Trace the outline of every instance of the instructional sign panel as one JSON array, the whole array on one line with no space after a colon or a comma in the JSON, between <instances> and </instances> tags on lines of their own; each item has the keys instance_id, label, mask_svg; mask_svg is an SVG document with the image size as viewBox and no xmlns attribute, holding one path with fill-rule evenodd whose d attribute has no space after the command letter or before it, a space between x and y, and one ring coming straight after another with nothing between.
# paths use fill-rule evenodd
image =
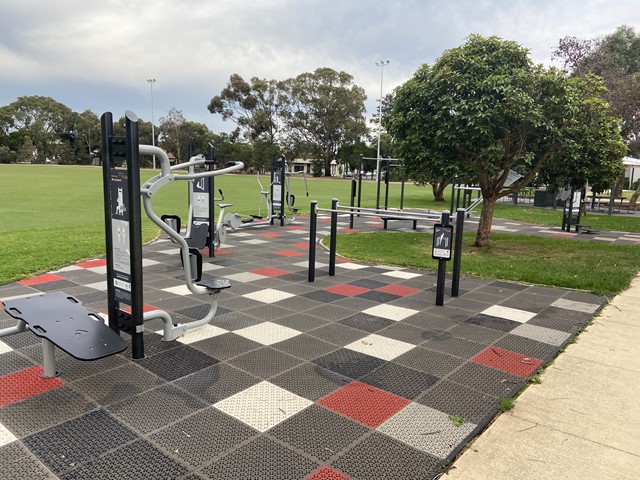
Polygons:
<instances>
[{"instance_id":1,"label":"instructional sign panel","mask_svg":"<svg viewBox=\"0 0 640 480\"><path fill-rule=\"evenodd\" d=\"M210 199L209 190L209 180L206 178L200 178L193 181L193 213L194 221L207 222L208 224L209 218Z\"/></svg>"},{"instance_id":2,"label":"instructional sign panel","mask_svg":"<svg viewBox=\"0 0 640 480\"><path fill-rule=\"evenodd\" d=\"M112 169L110 173L111 203L111 226L113 269L114 276L113 280L116 300L131 306L131 271L129 207L127 176L127 171Z\"/></svg>"},{"instance_id":3,"label":"instructional sign panel","mask_svg":"<svg viewBox=\"0 0 640 480\"><path fill-rule=\"evenodd\" d=\"M453 226L451 225L436 224L434 227L433 239L432 256L433 259L444 260L451 260L453 231Z\"/></svg>"}]
</instances>

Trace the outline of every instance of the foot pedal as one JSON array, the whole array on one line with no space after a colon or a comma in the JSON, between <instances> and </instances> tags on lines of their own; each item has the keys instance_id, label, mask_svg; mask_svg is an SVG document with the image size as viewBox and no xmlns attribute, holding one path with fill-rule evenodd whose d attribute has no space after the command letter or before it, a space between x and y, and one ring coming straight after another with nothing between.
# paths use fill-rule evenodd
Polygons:
<instances>
[{"instance_id":1,"label":"foot pedal","mask_svg":"<svg viewBox=\"0 0 640 480\"><path fill-rule=\"evenodd\" d=\"M215 292L219 292L220 290L230 288L231 284L229 280L210 276L205 276L199 281L195 283L198 285L204 287Z\"/></svg>"}]
</instances>

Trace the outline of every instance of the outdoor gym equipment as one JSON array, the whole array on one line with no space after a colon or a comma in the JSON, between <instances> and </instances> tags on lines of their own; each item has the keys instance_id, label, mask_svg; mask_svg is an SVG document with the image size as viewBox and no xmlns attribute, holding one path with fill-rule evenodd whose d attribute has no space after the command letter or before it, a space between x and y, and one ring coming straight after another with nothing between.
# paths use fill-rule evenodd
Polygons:
<instances>
[{"instance_id":1,"label":"outdoor gym equipment","mask_svg":"<svg viewBox=\"0 0 640 480\"><path fill-rule=\"evenodd\" d=\"M306 180L306 175L304 171L298 172L288 172L288 164L284 156L277 158L272 160L272 165L269 186L265 189L258 174L257 181L260 188L260 201L257 215L252 215L248 218L243 218L240 214L234 213L230 213L225 216L224 225L228 228L235 230L244 225L250 224L256 220L267 220L272 226L275 220L280 220L280 226L287 225L295 220L298 209L294 206L295 202L295 196L291 192L291 176L302 174L305 182L306 195L308 196L308 186ZM262 216L262 209L267 208L266 216Z\"/></svg>"}]
</instances>

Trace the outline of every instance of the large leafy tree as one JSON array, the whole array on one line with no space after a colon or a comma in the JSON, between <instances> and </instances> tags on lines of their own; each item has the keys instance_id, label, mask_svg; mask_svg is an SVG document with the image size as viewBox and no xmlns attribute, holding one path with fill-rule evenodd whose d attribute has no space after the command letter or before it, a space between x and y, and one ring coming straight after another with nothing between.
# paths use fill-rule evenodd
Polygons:
<instances>
[{"instance_id":1,"label":"large leafy tree","mask_svg":"<svg viewBox=\"0 0 640 480\"><path fill-rule=\"evenodd\" d=\"M476 246L489 246L494 207L498 198L514 193L538 177L570 179L573 186L580 186L587 180L603 181L619 174L626 149L619 133L619 122L609 114L607 103L602 98L603 86L595 77L571 79L564 72L532 64L526 49L514 42L472 34L464 45L445 52L433 66L423 65L411 80L407 90L413 90L406 102L399 102L394 108L394 114L402 119L392 130L398 138L399 147L420 153L428 168L438 169L443 162L479 183L484 200L476 237ZM523 176L517 185L505 186L510 169L516 171ZM409 129L407 117L413 125Z\"/></svg>"},{"instance_id":2,"label":"large leafy tree","mask_svg":"<svg viewBox=\"0 0 640 480\"><path fill-rule=\"evenodd\" d=\"M365 90L354 84L352 76L344 71L338 72L330 68L320 68L312 72L303 73L282 83L282 114L293 150L315 154L323 163L325 175L330 177L330 166L338 151L343 145L359 141L367 132L364 103L366 99Z\"/></svg>"},{"instance_id":3,"label":"large leafy tree","mask_svg":"<svg viewBox=\"0 0 640 480\"><path fill-rule=\"evenodd\" d=\"M613 115L621 117L621 133L629 148L630 154L636 157L640 156L640 36L632 27L620 26L613 34L591 39L582 39L574 37L565 37L560 40L557 48L553 53L554 57L562 61L564 69L574 76L583 76L591 73L603 77L607 89L604 96L609 103ZM636 199L640 194L640 185L635 195Z\"/></svg>"}]
</instances>

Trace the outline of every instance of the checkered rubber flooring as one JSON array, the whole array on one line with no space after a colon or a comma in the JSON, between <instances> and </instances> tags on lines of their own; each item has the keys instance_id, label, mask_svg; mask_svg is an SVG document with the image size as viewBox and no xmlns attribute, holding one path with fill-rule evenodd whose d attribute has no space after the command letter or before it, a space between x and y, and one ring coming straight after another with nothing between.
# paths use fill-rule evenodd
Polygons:
<instances>
[{"instance_id":1,"label":"checkered rubber flooring","mask_svg":"<svg viewBox=\"0 0 640 480\"><path fill-rule=\"evenodd\" d=\"M39 339L28 332L0 339L0 478L121 479L431 479L495 416L499 399L513 394L587 322L606 300L590 294L474 278L462 278L459 298L446 297L444 307L435 306L435 272L338 261L335 277L327 276L328 255L320 248L315 283L307 283L308 249L307 221L302 219L286 227L253 226L228 234L228 244L203 266L206 273L230 279L233 287L220 293L219 312L211 324L191 331L176 342L161 342L161 324L155 320L145 325L145 359L132 361L128 352L92 362L79 362L56 349L61 377L43 380ZM182 284L180 262L175 246L165 239L144 247L145 305L169 311L177 322L192 322L207 312L207 298L191 294ZM3 300L60 289L78 298L90 311L106 312L106 282L104 261L96 259L0 288ZM380 229L383 222L359 220L358 229ZM0 329L16 323L3 312L0 316ZM319 222L319 235L328 234L328 221ZM348 219L342 218L340 228L346 228Z\"/></svg>"}]
</instances>

